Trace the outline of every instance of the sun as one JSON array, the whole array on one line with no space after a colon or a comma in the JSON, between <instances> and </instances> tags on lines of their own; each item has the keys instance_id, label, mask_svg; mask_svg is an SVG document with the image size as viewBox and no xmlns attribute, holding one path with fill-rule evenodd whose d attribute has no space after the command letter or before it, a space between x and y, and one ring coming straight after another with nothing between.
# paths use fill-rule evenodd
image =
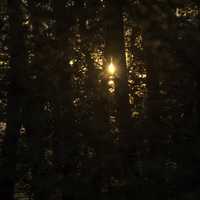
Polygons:
<instances>
[{"instance_id":1,"label":"sun","mask_svg":"<svg viewBox=\"0 0 200 200\"><path fill-rule=\"evenodd\" d=\"M113 76L116 72L116 68L112 61L111 62L108 66L108 69L107 70L109 74Z\"/></svg>"}]
</instances>

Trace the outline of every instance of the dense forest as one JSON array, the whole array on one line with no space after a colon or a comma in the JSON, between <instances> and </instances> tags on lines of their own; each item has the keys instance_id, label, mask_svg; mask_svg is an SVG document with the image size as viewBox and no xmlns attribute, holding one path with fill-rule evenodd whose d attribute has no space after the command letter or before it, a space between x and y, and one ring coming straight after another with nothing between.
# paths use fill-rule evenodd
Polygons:
<instances>
[{"instance_id":1,"label":"dense forest","mask_svg":"<svg viewBox=\"0 0 200 200\"><path fill-rule=\"evenodd\" d=\"M199 55L200 49L200 0L0 0L0 200L164 200L200 200L200 93L199 89L200 79Z\"/></svg>"}]
</instances>

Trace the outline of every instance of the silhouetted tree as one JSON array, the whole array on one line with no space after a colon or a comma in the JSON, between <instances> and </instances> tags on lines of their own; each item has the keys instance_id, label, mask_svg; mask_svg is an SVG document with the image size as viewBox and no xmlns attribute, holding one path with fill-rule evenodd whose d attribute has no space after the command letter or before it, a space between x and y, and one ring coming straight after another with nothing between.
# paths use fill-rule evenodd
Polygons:
<instances>
[{"instance_id":1,"label":"silhouetted tree","mask_svg":"<svg viewBox=\"0 0 200 200\"><path fill-rule=\"evenodd\" d=\"M25 81L26 77L25 72L25 68L27 64L25 44L24 31L21 25L22 23L22 13L20 9L20 1L8 1L8 6L10 29L10 43L9 47L10 57L10 65L11 67L9 71L9 86L7 98L7 125L6 134L4 139L3 154L3 168L1 171L2 175L1 186L1 197L9 200L14 198L16 172L17 154L17 147L19 136L19 132L21 125L22 115L21 117L23 107L22 103L25 93Z\"/></svg>"}]
</instances>

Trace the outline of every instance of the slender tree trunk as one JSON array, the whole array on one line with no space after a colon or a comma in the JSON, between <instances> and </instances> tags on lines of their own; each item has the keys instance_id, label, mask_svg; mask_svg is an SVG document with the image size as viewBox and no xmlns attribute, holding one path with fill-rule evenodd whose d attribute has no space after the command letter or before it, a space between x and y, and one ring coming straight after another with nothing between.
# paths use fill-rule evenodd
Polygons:
<instances>
[{"instance_id":1,"label":"slender tree trunk","mask_svg":"<svg viewBox=\"0 0 200 200\"><path fill-rule=\"evenodd\" d=\"M56 1L58 0L53 0L54 17L56 21L55 25L56 43L56 56L55 56L57 72L58 72L59 80L55 89L54 108L54 113L57 118L55 121L55 129L54 148L55 160L56 168L61 178L61 188L62 196L63 200L73 198L71 193L68 189L70 184L70 179L69 174L74 170L73 166L73 162L74 144L74 136L75 138L74 129L74 121L72 97L71 78L71 72L69 62L69 57L68 53L69 47L68 37L68 33L73 21L73 15L65 6L66 1L64 0Z\"/></svg>"},{"instance_id":2,"label":"slender tree trunk","mask_svg":"<svg viewBox=\"0 0 200 200\"><path fill-rule=\"evenodd\" d=\"M9 80L10 82L8 91L7 112L7 127L6 132L3 149L4 162L3 163L3 169L1 170L2 176L1 184L0 189L1 193L0 195L2 199L10 200L14 199L16 169L17 157L16 153L17 151L17 146L19 135L19 131L21 124L21 116L22 106L21 104L25 89L24 86L24 81L25 77L24 68L26 64L26 55L24 41L24 36L22 26L22 18L20 8L20 1L17 0L13 1L9 0L8 3L9 16L10 28L10 64L11 68L9 74Z\"/></svg>"},{"instance_id":3,"label":"slender tree trunk","mask_svg":"<svg viewBox=\"0 0 200 200\"><path fill-rule=\"evenodd\" d=\"M117 109L116 120L118 124L119 130L119 144L118 146L119 152L116 152L118 158L114 161L116 166L112 166L115 175L119 182L123 183L123 186L118 186L117 190L120 191L116 193L118 199L126 199L123 187L127 187L127 183L128 167L127 158L129 146L129 134L131 134L131 126L132 128L131 119L131 113L129 99L128 76L128 71L126 63L125 52L124 28L123 15L123 1L109 0L107 2L107 14L106 19L108 20L107 29L105 54L107 58L107 63L111 62L111 57L113 63L116 67L116 76L115 80L116 84L115 92L116 96ZM109 193L112 195L112 188Z\"/></svg>"},{"instance_id":4,"label":"slender tree trunk","mask_svg":"<svg viewBox=\"0 0 200 200\"><path fill-rule=\"evenodd\" d=\"M44 200L49 198L51 191L47 191L46 185L49 184L45 180L47 173L44 169L44 164L45 160L44 156L45 152L45 145L43 141L47 133L45 131L46 122L44 116L44 109L43 111L44 103L44 94L38 94L40 90L38 87L38 83L41 78L39 74L35 74L37 78L33 81L29 80L32 87L28 89L26 97L26 101L24 103L23 119L26 131L28 137L28 141L30 161L30 168L32 177L31 182L31 187L34 198L34 200ZM29 67L29 70L33 70L37 70L38 65L41 65L41 61L39 58L41 53L39 49L34 48L34 47L38 45L38 42L41 42L39 27L39 21L37 13L37 9L33 0L29 0L28 2L30 14L30 20L33 27L32 33L34 37L34 44L33 50L35 55L34 59ZM31 67L37 68L35 69L31 69Z\"/></svg>"},{"instance_id":5,"label":"slender tree trunk","mask_svg":"<svg viewBox=\"0 0 200 200\"><path fill-rule=\"evenodd\" d=\"M1 170L0 191L1 198L9 200L15 199L14 198L15 179L16 173L16 169L17 155L16 155L18 139L19 135L19 131L21 123L20 108L20 99L19 94L16 94L17 90L13 84L10 87L8 96L7 109L7 124L6 135L4 140L3 149L3 156L4 160L2 165L3 169Z\"/></svg>"},{"instance_id":6,"label":"slender tree trunk","mask_svg":"<svg viewBox=\"0 0 200 200\"><path fill-rule=\"evenodd\" d=\"M59 92L61 91L59 87L60 83L58 82L56 87L59 89L55 88L55 91L54 106L55 128L54 147L55 161L56 167L60 174L61 172L63 170L65 157L64 152L64 133L62 121L63 120L62 103L63 102L60 96ZM65 43L67 38L63 38L66 37L65 19L65 1L63 0L59 0L61 1L53 0L54 17L56 21L55 29L56 37L56 51L55 56L56 62L59 66L58 65L58 70L62 70L60 72L62 71L64 59L64 53L63 44L65 40ZM59 74L60 78L63 74ZM67 66L67 62L66 60L66 64ZM64 95L63 93L62 96Z\"/></svg>"},{"instance_id":7,"label":"slender tree trunk","mask_svg":"<svg viewBox=\"0 0 200 200\"><path fill-rule=\"evenodd\" d=\"M108 2L107 16L108 14L107 18L110 19L108 25L107 29L106 50L107 60L109 63L112 57L113 62L116 66L117 70L117 85L116 90L117 104L118 116L117 116L122 137L123 137L123 134L126 135L128 130L131 126L130 121L131 114L129 101L128 76L128 72L126 64L125 53L124 31L123 16L123 5L122 1L118 1L110 0Z\"/></svg>"},{"instance_id":8,"label":"slender tree trunk","mask_svg":"<svg viewBox=\"0 0 200 200\"><path fill-rule=\"evenodd\" d=\"M156 40L152 39L152 37L148 38L150 37L147 35L151 33L146 33L146 35L144 35L144 53L143 57L145 62L147 66L147 90L146 110L147 119L154 123L159 123L160 119L161 110L160 101L160 95L159 76L159 62L157 58L158 54L159 56L159 51L157 46L156 45Z\"/></svg>"},{"instance_id":9,"label":"slender tree trunk","mask_svg":"<svg viewBox=\"0 0 200 200\"><path fill-rule=\"evenodd\" d=\"M24 122L29 141L30 161L30 168L32 176L31 185L34 198L34 200L49 200L50 197L52 193L52 191L48 191L48 189L47 185L49 185L48 181L46 180L48 176L53 175L48 172L50 171L49 167L47 172L47 165L45 158L45 137L47 137L47 131L46 127L47 121L45 121L44 110L43 111L44 104L44 100L40 97L32 95L34 94L30 94L27 98L27 100L24 114L25 118Z\"/></svg>"}]
</instances>

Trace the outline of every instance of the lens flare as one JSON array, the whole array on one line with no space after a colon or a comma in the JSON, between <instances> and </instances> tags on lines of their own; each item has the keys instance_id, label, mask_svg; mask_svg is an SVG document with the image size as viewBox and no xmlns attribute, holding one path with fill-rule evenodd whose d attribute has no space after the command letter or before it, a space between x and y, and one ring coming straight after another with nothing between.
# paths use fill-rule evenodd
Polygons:
<instances>
[{"instance_id":1,"label":"lens flare","mask_svg":"<svg viewBox=\"0 0 200 200\"><path fill-rule=\"evenodd\" d=\"M114 75L116 71L116 69L115 65L111 62L108 66L108 72L110 75Z\"/></svg>"}]
</instances>

